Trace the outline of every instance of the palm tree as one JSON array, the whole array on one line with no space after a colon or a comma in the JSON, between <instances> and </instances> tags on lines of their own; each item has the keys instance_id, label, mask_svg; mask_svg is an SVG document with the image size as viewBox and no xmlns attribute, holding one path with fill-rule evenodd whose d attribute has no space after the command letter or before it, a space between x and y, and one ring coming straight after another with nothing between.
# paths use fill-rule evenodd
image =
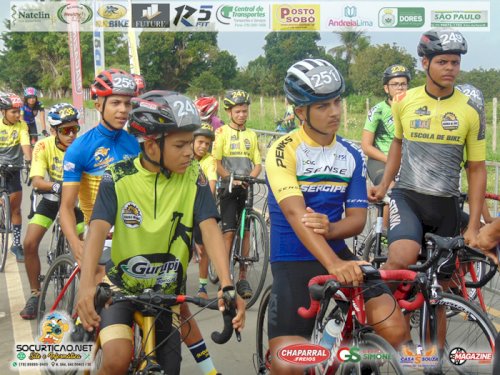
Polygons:
<instances>
[{"instance_id":1,"label":"palm tree","mask_svg":"<svg viewBox=\"0 0 500 375\"><path fill-rule=\"evenodd\" d=\"M349 67L354 61L356 54L370 45L370 38L366 36L364 31L354 30L353 31L349 31L333 32L338 35L342 44L332 48L327 52L336 58L344 59Z\"/></svg>"}]
</instances>

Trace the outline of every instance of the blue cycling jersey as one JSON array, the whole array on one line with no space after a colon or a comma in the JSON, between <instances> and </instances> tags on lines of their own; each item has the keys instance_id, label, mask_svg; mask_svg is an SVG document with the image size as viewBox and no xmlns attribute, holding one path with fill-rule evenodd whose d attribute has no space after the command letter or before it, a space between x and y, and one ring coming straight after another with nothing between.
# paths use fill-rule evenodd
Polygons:
<instances>
[{"instance_id":1,"label":"blue cycling jersey","mask_svg":"<svg viewBox=\"0 0 500 375\"><path fill-rule=\"evenodd\" d=\"M90 219L102 175L108 166L119 161L135 157L140 153L140 148L137 139L123 130L109 130L103 124L98 124L97 126L76 139L67 150L64 157L63 170L64 168L63 181L64 185L80 185L79 194L80 204L81 208L84 213L86 222Z\"/></svg>"}]
</instances>

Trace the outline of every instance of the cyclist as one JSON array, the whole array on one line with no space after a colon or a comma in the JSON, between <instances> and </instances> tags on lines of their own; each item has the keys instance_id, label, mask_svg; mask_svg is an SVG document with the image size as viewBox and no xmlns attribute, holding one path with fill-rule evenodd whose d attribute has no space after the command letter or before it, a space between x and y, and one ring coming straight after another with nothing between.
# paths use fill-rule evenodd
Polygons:
<instances>
[{"instance_id":1,"label":"cyclist","mask_svg":"<svg viewBox=\"0 0 500 375\"><path fill-rule=\"evenodd\" d=\"M211 147L215 137L212 126L207 123L202 123L201 128L194 132L194 140L193 145L194 157L199 163L202 170L208 181L212 195L215 196L216 180L217 182L216 163L214 158L210 153ZM199 285L198 296L204 298L208 298L206 287L208 283L208 258L205 251L199 228L196 226L193 234L198 253L200 257L199 264Z\"/></svg>"},{"instance_id":2,"label":"cyclist","mask_svg":"<svg viewBox=\"0 0 500 375\"><path fill-rule=\"evenodd\" d=\"M96 97L95 106L101 117L99 124L74 141L65 153L63 166L64 172L60 211L62 229L69 243L76 261L81 262L82 243L76 230L76 220L74 214L74 208L78 198L87 224L91 215L100 180L105 169L112 163L137 156L140 150L137 140L123 129L126 123L131 106L131 98L136 95L136 85L133 77L123 70L109 69L98 74L91 88L92 93Z\"/></svg>"},{"instance_id":3,"label":"cyclist","mask_svg":"<svg viewBox=\"0 0 500 375\"><path fill-rule=\"evenodd\" d=\"M348 249L344 239L360 233L366 221L367 203L364 155L358 148L336 134L340 126L341 106L341 96L345 89L344 79L333 65L322 59L305 59L294 64L288 69L284 84L285 94L290 102L295 104L295 113L301 123L298 131L283 136L272 145L266 159L266 178L270 187L268 201L271 218L271 266L273 281L268 314L268 331L271 356L271 374L303 374L303 368L291 366L277 358L277 351L286 345L307 342L313 330L314 319L303 319L296 312L299 307L309 305L308 281L313 277L322 274L336 275L340 282L358 284L363 278L359 265L367 263L357 259ZM394 308L395 302L385 284L381 282L369 282L365 295L368 323L380 322L373 327L395 347L410 338L403 327L405 323L401 311Z\"/></svg>"},{"instance_id":4,"label":"cyclist","mask_svg":"<svg viewBox=\"0 0 500 375\"><path fill-rule=\"evenodd\" d=\"M222 226L227 254L230 253L232 243L237 226L237 219L244 207L247 196L246 186L239 181L233 181L232 191L230 193L227 179L231 173L248 176L258 177L261 171L261 160L256 133L245 127L248 116L248 107L251 102L249 94L242 90L228 90L224 98L224 107L230 119L230 123L216 130L216 135L213 152L217 165L217 172L222 181L218 194L220 198L220 209L222 220ZM239 280L236 285L238 293L245 299L251 298L253 292L246 278L246 269L242 265L240 269ZM249 235L247 230L244 236L243 255L247 257L249 249Z\"/></svg>"},{"instance_id":5,"label":"cyclist","mask_svg":"<svg viewBox=\"0 0 500 375\"><path fill-rule=\"evenodd\" d=\"M130 327L133 320L133 308L125 303L114 304L102 310L100 318L94 310L95 281L93 277L106 235L111 226L115 226L111 251L111 260L107 266L107 275L110 281L124 293L140 293L143 289L157 286L166 293L183 294L186 286L186 273L193 225L199 224L208 253L215 264L221 281L223 300L219 301L222 309L224 301L237 302L238 314L233 320L233 327L239 330L243 329L245 305L234 291L225 254L218 251L218 247L223 246L223 238L216 221L218 213L205 177L201 174L198 164L192 161L192 147L193 131L199 128L200 120L194 105L190 99L176 93L170 93L153 101L144 99L147 93L140 98L134 99L134 108L129 115L129 132L135 135L141 144L141 153L139 157L112 165L103 176L90 224L89 236L86 240L77 309L84 327L91 330L100 324L100 336L103 352L102 371L106 373L125 373L129 365L133 334ZM173 313L164 313L156 318L156 341L163 344L156 348L158 361L166 373L177 375L180 371L180 335L172 326ZM139 261L147 267L147 274L141 273L139 268L131 266Z\"/></svg>"},{"instance_id":6,"label":"cyclist","mask_svg":"<svg viewBox=\"0 0 500 375\"><path fill-rule=\"evenodd\" d=\"M40 292L40 282L39 278L41 267L38 255L38 248L46 232L56 218L59 208L63 169L62 165L65 151L75 139L80 129L78 122L80 115L76 108L67 103L61 103L53 106L48 113L48 121L55 134L37 142L33 150L33 162L31 168L30 175L34 189L53 193L44 194L36 209L34 216L30 220L24 240L25 264L31 290L31 295L20 314L23 319L35 319L37 315L37 309ZM83 214L79 209L75 207L75 215L78 225L77 232L81 235L84 229ZM43 179L47 173L50 180Z\"/></svg>"},{"instance_id":7,"label":"cyclist","mask_svg":"<svg viewBox=\"0 0 500 375\"><path fill-rule=\"evenodd\" d=\"M146 92L146 84L145 80L143 76L138 74L132 74L132 76L133 76L137 86L137 94L140 95Z\"/></svg>"},{"instance_id":8,"label":"cyclist","mask_svg":"<svg viewBox=\"0 0 500 375\"><path fill-rule=\"evenodd\" d=\"M484 106L484 97L482 91L470 84L461 84L456 86L456 90L457 89L466 95L470 98L469 104L475 107L480 112L482 117L485 117ZM490 213L488 207L486 200L485 199L483 206L481 214L484 223L490 223L494 220ZM469 215L463 211L461 213L461 220L460 228L461 226L461 231L465 231L467 227L469 219ZM464 155L464 169L468 172L466 152ZM486 121L485 119L481 121Z\"/></svg>"},{"instance_id":9,"label":"cyclist","mask_svg":"<svg viewBox=\"0 0 500 375\"><path fill-rule=\"evenodd\" d=\"M38 90L33 87L28 87L24 89L24 104L21 109L21 113L25 122L29 125L28 126L30 137L30 142L33 147L38 139L38 132L36 124L36 118L39 113L40 115L40 121L42 125L42 133L46 138L48 135L47 128L45 118L45 109L43 103L38 100Z\"/></svg>"},{"instance_id":10,"label":"cyclist","mask_svg":"<svg viewBox=\"0 0 500 375\"><path fill-rule=\"evenodd\" d=\"M459 177L465 148L468 158L470 221L464 236L466 243L474 245L479 228L481 211L484 201L486 181L485 154L485 122L477 108L471 105L468 97L454 88L455 80L460 71L461 56L467 52L467 43L463 35L456 30L434 29L426 32L421 36L417 51L422 60L422 66L426 73L426 83L395 98L392 106L395 128L395 136L391 145L384 174L380 184L370 189L369 196L371 200L381 200L399 170L399 177L391 194L388 240L389 246L388 260L383 267L387 269L404 269L417 262L424 232L433 232L442 236L455 236L459 234L460 224L460 212L458 200L460 194ZM453 258L440 266L439 278L446 288L455 267ZM444 309L439 309L438 316L440 330L438 334L439 350L443 351L446 326Z\"/></svg>"},{"instance_id":11,"label":"cyclist","mask_svg":"<svg viewBox=\"0 0 500 375\"><path fill-rule=\"evenodd\" d=\"M366 119L364 129L362 134L361 147L364 153L367 157L367 171L371 181L376 185L381 181L387 160L387 156L394 134L394 125L391 110L392 101L395 96L406 92L411 79L410 71L403 65L396 64L388 67L383 74L383 87L387 96L385 100L377 104L371 108Z\"/></svg>"},{"instance_id":12,"label":"cyclist","mask_svg":"<svg viewBox=\"0 0 500 375\"><path fill-rule=\"evenodd\" d=\"M221 127L224 123L217 115L219 106L218 102L216 98L212 96L202 96L196 100L195 99L195 104L199 112L202 121L209 123L213 127L214 131Z\"/></svg>"},{"instance_id":13,"label":"cyclist","mask_svg":"<svg viewBox=\"0 0 500 375\"><path fill-rule=\"evenodd\" d=\"M8 164L19 165L23 164L23 155L28 165L31 161L31 150L27 125L21 118L20 110L23 104L22 99L17 95L12 93L0 94L0 108L3 117L0 126L0 164ZM13 236L13 240L11 250L15 255L18 262L24 262L24 255L21 243L21 234L22 220L21 213L22 191L20 171L8 171L6 174L6 186L10 195L11 217Z\"/></svg>"},{"instance_id":14,"label":"cyclist","mask_svg":"<svg viewBox=\"0 0 500 375\"><path fill-rule=\"evenodd\" d=\"M287 133L295 129L296 128L295 119L294 107L293 104L289 103L287 99L285 97L285 112L282 120L279 121L277 126L275 130L282 133Z\"/></svg>"}]
</instances>

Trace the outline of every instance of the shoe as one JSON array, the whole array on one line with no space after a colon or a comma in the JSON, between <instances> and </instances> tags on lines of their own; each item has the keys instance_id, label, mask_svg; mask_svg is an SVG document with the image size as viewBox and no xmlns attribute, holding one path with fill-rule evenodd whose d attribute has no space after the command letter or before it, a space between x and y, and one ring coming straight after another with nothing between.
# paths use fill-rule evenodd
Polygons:
<instances>
[{"instance_id":1,"label":"shoe","mask_svg":"<svg viewBox=\"0 0 500 375\"><path fill-rule=\"evenodd\" d=\"M205 285L201 285L197 293L197 296L204 299L208 299L208 294Z\"/></svg>"},{"instance_id":2,"label":"shoe","mask_svg":"<svg viewBox=\"0 0 500 375\"><path fill-rule=\"evenodd\" d=\"M20 313L20 315L23 319L27 320L31 320L36 319L39 300L39 296L31 296L28 300L24 308Z\"/></svg>"},{"instance_id":3,"label":"shoe","mask_svg":"<svg viewBox=\"0 0 500 375\"><path fill-rule=\"evenodd\" d=\"M249 299L253 296L253 292L248 281L243 279L244 280L239 280L236 284L236 289L238 294L244 299Z\"/></svg>"},{"instance_id":4,"label":"shoe","mask_svg":"<svg viewBox=\"0 0 500 375\"><path fill-rule=\"evenodd\" d=\"M12 245L10 249L12 253L16 256L16 259L18 263L24 263L24 253L22 245Z\"/></svg>"}]
</instances>

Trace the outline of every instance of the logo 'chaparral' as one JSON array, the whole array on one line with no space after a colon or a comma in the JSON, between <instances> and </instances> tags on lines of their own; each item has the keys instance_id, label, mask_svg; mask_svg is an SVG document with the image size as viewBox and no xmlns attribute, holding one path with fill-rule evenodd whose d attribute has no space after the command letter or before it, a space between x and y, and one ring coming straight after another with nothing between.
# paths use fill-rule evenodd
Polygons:
<instances>
[{"instance_id":1,"label":"logo 'chaparral'","mask_svg":"<svg viewBox=\"0 0 500 375\"><path fill-rule=\"evenodd\" d=\"M295 364L300 365L308 365L317 364L322 362L326 360L330 357L330 352L321 345L311 344L293 344L284 347L279 350L277 354L278 358L284 361Z\"/></svg>"}]
</instances>

